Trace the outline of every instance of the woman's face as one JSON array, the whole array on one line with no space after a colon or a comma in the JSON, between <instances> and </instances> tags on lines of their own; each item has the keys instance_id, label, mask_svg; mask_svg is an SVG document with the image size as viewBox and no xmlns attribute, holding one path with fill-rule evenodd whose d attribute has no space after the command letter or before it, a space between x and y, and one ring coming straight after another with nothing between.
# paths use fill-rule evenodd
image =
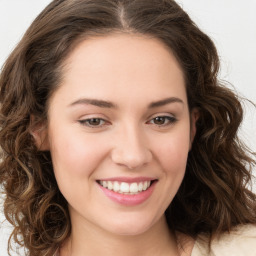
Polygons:
<instances>
[{"instance_id":1,"label":"woman's face","mask_svg":"<svg viewBox=\"0 0 256 256\"><path fill-rule=\"evenodd\" d=\"M73 227L77 227L87 229L100 228L116 234L129 235L140 234L156 226L163 220L165 211L175 195L182 181L185 172L187 157L195 131L196 112L192 111L190 119L183 74L176 60L170 51L157 39L135 35L116 34L107 36L88 39L79 44L67 59L63 73L63 81L50 100L48 134L48 147L51 152L55 175L60 190L68 202Z\"/></svg>"}]
</instances>

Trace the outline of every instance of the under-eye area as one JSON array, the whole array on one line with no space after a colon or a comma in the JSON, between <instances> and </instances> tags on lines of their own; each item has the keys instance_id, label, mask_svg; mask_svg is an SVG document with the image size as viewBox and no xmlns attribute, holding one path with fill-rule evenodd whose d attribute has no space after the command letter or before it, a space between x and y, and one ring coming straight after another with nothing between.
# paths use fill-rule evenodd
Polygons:
<instances>
[{"instance_id":1,"label":"under-eye area","mask_svg":"<svg viewBox=\"0 0 256 256\"><path fill-rule=\"evenodd\" d=\"M140 193L147 190L148 188L152 186L153 183L157 182L157 180L146 181L134 182L130 183L126 182L113 181L103 180L97 180L97 183L103 187L109 190L122 194L129 194L131 195Z\"/></svg>"}]
</instances>

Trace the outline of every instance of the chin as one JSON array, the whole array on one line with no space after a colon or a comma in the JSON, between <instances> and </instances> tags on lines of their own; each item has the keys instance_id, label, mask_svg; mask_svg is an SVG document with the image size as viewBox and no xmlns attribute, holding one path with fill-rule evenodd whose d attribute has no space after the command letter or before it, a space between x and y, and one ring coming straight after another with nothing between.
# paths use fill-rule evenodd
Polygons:
<instances>
[{"instance_id":1,"label":"chin","mask_svg":"<svg viewBox=\"0 0 256 256\"><path fill-rule=\"evenodd\" d=\"M146 232L151 229L153 225L151 220L147 221L146 221L145 217L138 219L134 220L133 218L129 218L129 216L127 220L122 219L117 222L113 223L108 229L111 233L118 235L127 236L135 236L140 235Z\"/></svg>"}]
</instances>

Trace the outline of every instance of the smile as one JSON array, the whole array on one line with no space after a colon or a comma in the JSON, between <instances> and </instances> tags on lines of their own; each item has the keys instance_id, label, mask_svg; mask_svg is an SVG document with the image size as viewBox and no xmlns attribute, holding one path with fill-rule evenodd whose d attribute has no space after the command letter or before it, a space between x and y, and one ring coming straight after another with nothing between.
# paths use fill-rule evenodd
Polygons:
<instances>
[{"instance_id":1,"label":"smile","mask_svg":"<svg viewBox=\"0 0 256 256\"><path fill-rule=\"evenodd\" d=\"M128 194L132 195L137 194L143 191L146 191L150 186L152 182L153 181L146 181L127 183L128 182L110 181L101 180L97 182L103 187L109 190L111 190L117 193L124 194Z\"/></svg>"},{"instance_id":2,"label":"smile","mask_svg":"<svg viewBox=\"0 0 256 256\"><path fill-rule=\"evenodd\" d=\"M143 203L149 199L153 192L158 182L158 179L151 178L147 177L138 177L134 178L128 177L115 177L107 179L97 180L97 183L100 189L106 197L110 199L116 203L126 206L134 206L139 205Z\"/></svg>"}]
</instances>

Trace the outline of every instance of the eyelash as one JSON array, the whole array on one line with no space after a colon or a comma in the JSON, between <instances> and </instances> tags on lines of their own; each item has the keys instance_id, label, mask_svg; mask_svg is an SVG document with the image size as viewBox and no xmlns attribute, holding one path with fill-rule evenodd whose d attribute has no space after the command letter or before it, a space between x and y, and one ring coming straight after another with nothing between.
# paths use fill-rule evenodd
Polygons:
<instances>
[{"instance_id":1,"label":"eyelash","mask_svg":"<svg viewBox=\"0 0 256 256\"><path fill-rule=\"evenodd\" d=\"M159 115L161 116L157 116L151 119L146 123L150 123L156 121L157 119L161 119L165 122L163 124L159 124L153 123L155 125L159 127L165 127L173 124L178 121L177 120L175 117L171 116Z\"/></svg>"},{"instance_id":2,"label":"eyelash","mask_svg":"<svg viewBox=\"0 0 256 256\"><path fill-rule=\"evenodd\" d=\"M177 120L175 117L162 115L163 116L157 116L151 119L147 122L145 123L150 124L151 124L155 125L159 127L165 127L173 124L178 121ZM97 118L97 117L95 118L91 118L77 121L81 124L81 125L86 126L90 128L101 128L104 126L109 124L107 121L101 118ZM154 121L157 121L157 119L162 119L163 123L161 124L154 123ZM94 124L89 123L92 122L96 122L96 125Z\"/></svg>"},{"instance_id":3,"label":"eyelash","mask_svg":"<svg viewBox=\"0 0 256 256\"><path fill-rule=\"evenodd\" d=\"M80 120L79 119L79 123L84 126L86 126L92 128L100 128L108 123L107 122L107 121L101 118L88 118L90 119ZM93 125L89 123L93 121L98 121L101 123L98 125ZM102 124L103 123L105 124Z\"/></svg>"}]
</instances>

